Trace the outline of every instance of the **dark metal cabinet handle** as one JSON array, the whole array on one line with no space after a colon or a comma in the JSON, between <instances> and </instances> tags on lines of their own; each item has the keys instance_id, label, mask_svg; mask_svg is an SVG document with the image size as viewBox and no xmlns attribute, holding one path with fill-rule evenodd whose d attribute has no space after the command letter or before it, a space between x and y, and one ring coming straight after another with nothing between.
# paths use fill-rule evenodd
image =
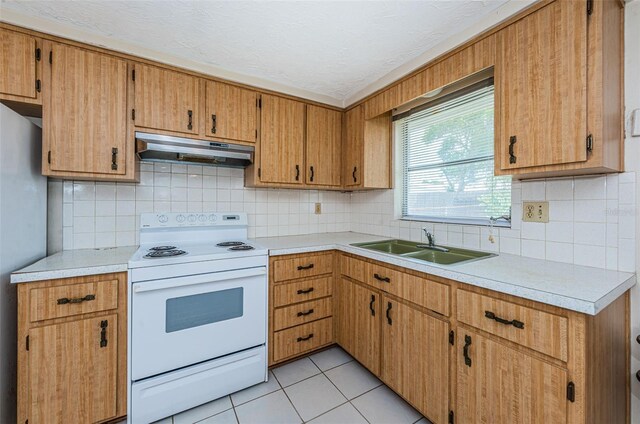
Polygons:
<instances>
[{"instance_id":1,"label":"dark metal cabinet handle","mask_svg":"<svg viewBox=\"0 0 640 424\"><path fill-rule=\"evenodd\" d=\"M355 167L354 166L352 175L353 179L353 182L356 183L357 181L356 173L357 171L357 167Z\"/></svg>"},{"instance_id":2,"label":"dark metal cabinet handle","mask_svg":"<svg viewBox=\"0 0 640 424\"><path fill-rule=\"evenodd\" d=\"M485 317L493 320L499 323L506 325L512 325L517 328L520 329L524 329L524 323L520 321L513 319L515 320L507 320L499 317L494 314L493 312L489 311L485 311Z\"/></svg>"},{"instance_id":3,"label":"dark metal cabinet handle","mask_svg":"<svg viewBox=\"0 0 640 424\"><path fill-rule=\"evenodd\" d=\"M639 382L640 380L640 372L639 370L636 374L636 378L637 378Z\"/></svg>"},{"instance_id":4,"label":"dark metal cabinet handle","mask_svg":"<svg viewBox=\"0 0 640 424\"><path fill-rule=\"evenodd\" d=\"M375 311L374 307L375 299L375 295L371 295L371 299L369 305L369 306L371 313L372 316L375 316Z\"/></svg>"},{"instance_id":5,"label":"dark metal cabinet handle","mask_svg":"<svg viewBox=\"0 0 640 424\"><path fill-rule=\"evenodd\" d=\"M299 337L297 338L297 342L306 341L312 338L313 338L314 333L310 333L308 336L304 337Z\"/></svg>"},{"instance_id":6,"label":"dark metal cabinet handle","mask_svg":"<svg viewBox=\"0 0 640 424\"><path fill-rule=\"evenodd\" d=\"M304 290L303 289L297 290L297 294L306 294L310 293L314 291L314 288L312 287Z\"/></svg>"},{"instance_id":7,"label":"dark metal cabinet handle","mask_svg":"<svg viewBox=\"0 0 640 424\"><path fill-rule=\"evenodd\" d=\"M510 164L515 164L516 162L516 157L514 153L514 146L517 141L517 137L516 136L512 136L510 137L509 146L509 154L510 158L509 160Z\"/></svg>"},{"instance_id":8,"label":"dark metal cabinet handle","mask_svg":"<svg viewBox=\"0 0 640 424\"><path fill-rule=\"evenodd\" d=\"M193 114L192 110L188 110L188 124L187 128L190 130L192 130L193 126Z\"/></svg>"},{"instance_id":9,"label":"dark metal cabinet handle","mask_svg":"<svg viewBox=\"0 0 640 424\"><path fill-rule=\"evenodd\" d=\"M390 278L388 277L383 277L376 273L375 272L374 277L375 279L382 282L390 283Z\"/></svg>"},{"instance_id":10,"label":"dark metal cabinet handle","mask_svg":"<svg viewBox=\"0 0 640 424\"><path fill-rule=\"evenodd\" d=\"M90 294L80 298L63 298L57 299L57 303L58 305L69 304L74 304L81 303L85 301L90 301L95 300L95 295L91 294Z\"/></svg>"},{"instance_id":11,"label":"dark metal cabinet handle","mask_svg":"<svg viewBox=\"0 0 640 424\"><path fill-rule=\"evenodd\" d=\"M313 182L314 178L314 167L312 166L310 166L310 181Z\"/></svg>"},{"instance_id":12,"label":"dark metal cabinet handle","mask_svg":"<svg viewBox=\"0 0 640 424\"><path fill-rule=\"evenodd\" d=\"M299 165L295 165L296 174L295 179L297 181L299 181L300 175L300 169Z\"/></svg>"},{"instance_id":13,"label":"dark metal cabinet handle","mask_svg":"<svg viewBox=\"0 0 640 424\"><path fill-rule=\"evenodd\" d=\"M216 116L217 115L213 114L211 116L212 122L212 126L211 131L214 135L216 133L216 129L217 121Z\"/></svg>"},{"instance_id":14,"label":"dark metal cabinet handle","mask_svg":"<svg viewBox=\"0 0 640 424\"><path fill-rule=\"evenodd\" d=\"M299 317L305 316L314 313L314 309L311 309L305 312L298 312L297 315Z\"/></svg>"},{"instance_id":15,"label":"dark metal cabinet handle","mask_svg":"<svg viewBox=\"0 0 640 424\"><path fill-rule=\"evenodd\" d=\"M111 161L111 169L113 170L117 170L118 168L117 160L118 156L118 148L113 147L111 151L111 156L112 154Z\"/></svg>"},{"instance_id":16,"label":"dark metal cabinet handle","mask_svg":"<svg viewBox=\"0 0 640 424\"><path fill-rule=\"evenodd\" d=\"M389 301L387 307L386 311L386 315L387 321L389 325L392 325L392 319L390 315L390 314L392 307L392 303L390 302Z\"/></svg>"},{"instance_id":17,"label":"dark metal cabinet handle","mask_svg":"<svg viewBox=\"0 0 640 424\"><path fill-rule=\"evenodd\" d=\"M306 270L314 268L314 264L312 263L308 265L302 265L297 267L297 270L301 271L302 270Z\"/></svg>"},{"instance_id":18,"label":"dark metal cabinet handle","mask_svg":"<svg viewBox=\"0 0 640 424\"><path fill-rule=\"evenodd\" d=\"M463 354L466 366L471 367L472 361L470 356L469 355L469 348L472 343L472 341L471 336L467 335L465 335L465 344L463 348Z\"/></svg>"},{"instance_id":19,"label":"dark metal cabinet handle","mask_svg":"<svg viewBox=\"0 0 640 424\"><path fill-rule=\"evenodd\" d=\"M102 348L107 346L106 331L106 329L108 325L108 320L102 320L100 324L101 329L100 340L100 347Z\"/></svg>"}]
</instances>

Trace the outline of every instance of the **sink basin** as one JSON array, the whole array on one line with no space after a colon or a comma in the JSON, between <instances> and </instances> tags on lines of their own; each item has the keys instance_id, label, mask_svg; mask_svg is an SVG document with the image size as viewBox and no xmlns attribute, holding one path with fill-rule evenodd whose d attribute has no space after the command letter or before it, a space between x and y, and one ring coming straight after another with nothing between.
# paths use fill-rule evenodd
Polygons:
<instances>
[{"instance_id":1,"label":"sink basin","mask_svg":"<svg viewBox=\"0 0 640 424\"><path fill-rule=\"evenodd\" d=\"M437 246L447 248L449 252L444 252L417 246L424 243L401 240L388 240L384 241L351 244L354 246L381 252L393 254L402 257L422 260L428 262L446 265L450 265L468 261L481 259L495 256L495 254L484 252L444 246Z\"/></svg>"}]
</instances>

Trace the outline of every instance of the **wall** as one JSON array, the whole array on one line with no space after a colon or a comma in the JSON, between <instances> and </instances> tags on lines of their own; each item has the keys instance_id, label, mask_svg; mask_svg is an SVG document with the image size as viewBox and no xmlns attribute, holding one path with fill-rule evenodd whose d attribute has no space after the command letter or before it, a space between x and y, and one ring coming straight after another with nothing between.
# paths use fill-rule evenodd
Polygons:
<instances>
[{"instance_id":1,"label":"wall","mask_svg":"<svg viewBox=\"0 0 640 424\"><path fill-rule=\"evenodd\" d=\"M50 238L54 238L56 233L62 232L62 246L63 250L138 245L139 214L157 212L243 211L248 213L250 226L249 237L258 237L345 231L349 231L349 195L339 192L243 188L244 172L240 169L213 167L194 165L173 165L165 163L141 163L140 184L72 181L51 181L50 192L56 198L50 204L50 214L56 205L62 204L61 224L51 231ZM322 202L322 215L314 214L315 202Z\"/></svg>"}]
</instances>

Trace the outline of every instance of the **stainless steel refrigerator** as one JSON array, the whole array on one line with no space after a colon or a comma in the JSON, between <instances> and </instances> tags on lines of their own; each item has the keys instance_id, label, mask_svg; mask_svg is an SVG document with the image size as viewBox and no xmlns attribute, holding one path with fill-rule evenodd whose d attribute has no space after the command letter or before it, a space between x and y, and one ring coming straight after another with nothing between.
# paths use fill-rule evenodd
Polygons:
<instances>
[{"instance_id":1,"label":"stainless steel refrigerator","mask_svg":"<svg viewBox=\"0 0 640 424\"><path fill-rule=\"evenodd\" d=\"M0 104L0 359L0 423L16 422L16 349L17 315L16 286L10 284L10 273L34 262L46 256L47 188L47 179L41 175L41 131L39 127L4 105Z\"/></svg>"}]
</instances>

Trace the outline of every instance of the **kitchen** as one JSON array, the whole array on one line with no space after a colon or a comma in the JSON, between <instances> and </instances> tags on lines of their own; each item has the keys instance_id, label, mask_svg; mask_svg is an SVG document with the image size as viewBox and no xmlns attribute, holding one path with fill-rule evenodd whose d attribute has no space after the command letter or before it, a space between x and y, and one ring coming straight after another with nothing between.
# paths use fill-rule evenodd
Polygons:
<instances>
[{"instance_id":1,"label":"kitchen","mask_svg":"<svg viewBox=\"0 0 640 424\"><path fill-rule=\"evenodd\" d=\"M0 205L2 301L0 422L264 423L273 422L407 423L540 422L637 422L640 418L640 362L637 225L640 118L639 50L640 1L502 1L485 2L45 2L4 1L0 7L1 72ZM169 24L176 34L161 35Z\"/></svg>"}]
</instances>

